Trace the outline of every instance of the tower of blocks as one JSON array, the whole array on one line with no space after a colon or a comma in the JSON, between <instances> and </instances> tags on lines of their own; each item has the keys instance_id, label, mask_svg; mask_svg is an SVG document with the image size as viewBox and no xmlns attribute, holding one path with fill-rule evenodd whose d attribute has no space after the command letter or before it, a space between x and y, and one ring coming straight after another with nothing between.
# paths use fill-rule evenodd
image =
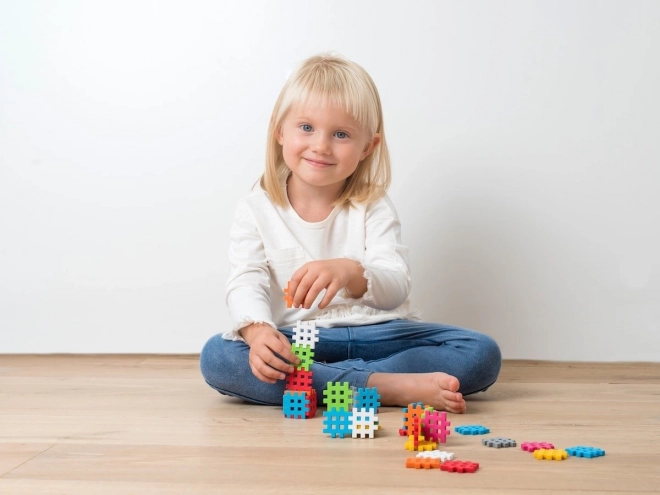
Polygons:
<instances>
[{"instance_id":1,"label":"tower of blocks","mask_svg":"<svg viewBox=\"0 0 660 495\"><path fill-rule=\"evenodd\" d=\"M328 434L333 438L349 436L353 438L375 438L375 431L379 428L377 412L380 405L380 396L375 388L359 388L353 391L347 382L328 382L323 401L327 408L324 412L324 433Z\"/></svg>"},{"instance_id":2,"label":"tower of blocks","mask_svg":"<svg viewBox=\"0 0 660 495\"><path fill-rule=\"evenodd\" d=\"M438 443L446 443L446 438L450 433L449 427L451 423L447 420L447 416L446 412L435 411L432 407L419 403L410 403L408 407L403 409L404 415L404 422L403 427L399 431L401 436L405 436L409 437L404 446L406 450L415 451L430 451L435 449Z\"/></svg>"},{"instance_id":3,"label":"tower of blocks","mask_svg":"<svg viewBox=\"0 0 660 495\"><path fill-rule=\"evenodd\" d=\"M316 393L312 386L313 382L313 372L309 369L313 362L315 343L319 340L315 322L311 321L298 321L293 334L292 352L301 360L300 364L294 368L294 372L287 375L285 390L283 397L283 411L286 418L307 419L315 416L317 407L317 398Z\"/></svg>"}]
</instances>

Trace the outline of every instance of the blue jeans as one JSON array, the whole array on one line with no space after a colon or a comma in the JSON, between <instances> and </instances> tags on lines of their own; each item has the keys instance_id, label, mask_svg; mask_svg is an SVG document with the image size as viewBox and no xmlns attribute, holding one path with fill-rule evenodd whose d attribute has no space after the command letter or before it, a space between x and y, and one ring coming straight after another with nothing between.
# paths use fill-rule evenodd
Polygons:
<instances>
[{"instance_id":1,"label":"blue jeans","mask_svg":"<svg viewBox=\"0 0 660 495\"><path fill-rule=\"evenodd\" d=\"M460 392L465 395L485 390L496 381L501 365L501 354L498 346L492 338L476 332L446 325L406 320L394 320L377 324L349 327L320 328L319 342L315 346L314 362L310 368L313 372L313 385L320 405L327 382L347 382L354 387L365 387L369 376L374 372L395 373L424 373L441 371L456 377L460 383ZM250 402L267 405L281 405L286 382L282 381L272 384L262 382L254 376L248 362L249 347L245 342L224 340L219 334L212 337L203 348L200 358L201 372L207 383L220 393L240 398ZM291 341L293 328L279 328Z\"/></svg>"}]
</instances>

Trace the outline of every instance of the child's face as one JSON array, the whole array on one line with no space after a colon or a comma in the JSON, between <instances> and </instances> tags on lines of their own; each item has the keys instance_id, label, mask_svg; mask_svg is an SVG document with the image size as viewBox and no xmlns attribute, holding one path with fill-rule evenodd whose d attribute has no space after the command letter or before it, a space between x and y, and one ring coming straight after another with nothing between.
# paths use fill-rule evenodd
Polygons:
<instances>
[{"instance_id":1,"label":"child's face","mask_svg":"<svg viewBox=\"0 0 660 495\"><path fill-rule=\"evenodd\" d=\"M378 135L370 136L355 120L352 116L343 109L321 101L312 101L304 107L293 107L284 119L277 137L279 143L283 148L283 159L293 175L292 179L309 186L336 189L338 194L347 178L356 170L359 162L371 153L380 140Z\"/></svg>"}]
</instances>

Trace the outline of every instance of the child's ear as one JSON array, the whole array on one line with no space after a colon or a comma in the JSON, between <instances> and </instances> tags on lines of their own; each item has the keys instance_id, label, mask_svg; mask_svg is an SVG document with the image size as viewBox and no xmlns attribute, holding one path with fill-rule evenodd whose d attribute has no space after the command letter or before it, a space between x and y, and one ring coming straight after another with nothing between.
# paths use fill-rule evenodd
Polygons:
<instances>
[{"instance_id":1,"label":"child's ear","mask_svg":"<svg viewBox=\"0 0 660 495\"><path fill-rule=\"evenodd\" d=\"M275 132L275 136L278 142L282 147L283 144L283 137L281 127L279 127Z\"/></svg>"},{"instance_id":2,"label":"child's ear","mask_svg":"<svg viewBox=\"0 0 660 495\"><path fill-rule=\"evenodd\" d=\"M364 159L370 154L371 154L376 147L380 142L381 140L380 136L377 132L368 142L365 146L365 147L362 153L360 161Z\"/></svg>"}]
</instances>

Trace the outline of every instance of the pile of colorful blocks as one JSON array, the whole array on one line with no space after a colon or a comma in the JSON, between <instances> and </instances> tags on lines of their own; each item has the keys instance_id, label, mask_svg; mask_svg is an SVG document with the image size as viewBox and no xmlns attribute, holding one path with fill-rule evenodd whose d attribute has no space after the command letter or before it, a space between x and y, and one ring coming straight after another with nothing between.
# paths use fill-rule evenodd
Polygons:
<instances>
[{"instance_id":1,"label":"pile of colorful blocks","mask_svg":"<svg viewBox=\"0 0 660 495\"><path fill-rule=\"evenodd\" d=\"M300 364L294 368L294 372L287 375L285 390L283 397L283 408L284 416L288 418L301 419L311 418L315 416L317 407L317 395L312 386L313 382L313 373L310 369L314 355L315 344L319 339L315 321L298 321L293 334L292 352L300 359Z\"/></svg>"},{"instance_id":2,"label":"pile of colorful blocks","mask_svg":"<svg viewBox=\"0 0 660 495\"><path fill-rule=\"evenodd\" d=\"M374 438L375 431L379 429L377 412L380 405L380 396L375 388L360 388L353 390L347 382L328 382L323 401L328 410L323 412L324 418L324 428L323 433L328 434L333 438L349 436L353 438Z\"/></svg>"}]
</instances>

